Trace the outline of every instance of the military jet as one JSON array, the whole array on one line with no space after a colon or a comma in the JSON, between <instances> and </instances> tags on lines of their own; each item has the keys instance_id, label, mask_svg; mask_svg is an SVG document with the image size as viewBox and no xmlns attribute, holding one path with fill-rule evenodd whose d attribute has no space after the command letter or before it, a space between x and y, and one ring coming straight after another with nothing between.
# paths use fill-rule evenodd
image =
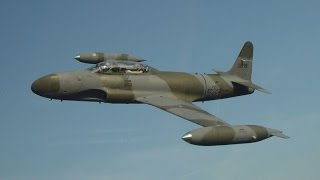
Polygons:
<instances>
[{"instance_id":1,"label":"military jet","mask_svg":"<svg viewBox=\"0 0 320 180\"><path fill-rule=\"evenodd\" d=\"M88 53L79 54L75 59L84 63L95 64L87 69L78 71L52 74L37 79L31 86L32 91L36 94L50 99L80 101L88 101L108 103L121 103L125 104L134 103L141 103L150 105L168 112L202 126L201 128L192 130L183 135L182 139L190 144L206 146L251 143L263 140L272 136L287 138L281 131L256 125L231 125L217 117L205 111L193 104L193 102L205 101L221 99L251 94L256 90L266 93L270 93L269 91L255 84L251 81L253 54L253 44L246 41L234 64L230 70L226 72L218 71L214 74L206 74L160 71L150 66L144 64L145 59L126 54Z\"/></svg>"}]
</instances>

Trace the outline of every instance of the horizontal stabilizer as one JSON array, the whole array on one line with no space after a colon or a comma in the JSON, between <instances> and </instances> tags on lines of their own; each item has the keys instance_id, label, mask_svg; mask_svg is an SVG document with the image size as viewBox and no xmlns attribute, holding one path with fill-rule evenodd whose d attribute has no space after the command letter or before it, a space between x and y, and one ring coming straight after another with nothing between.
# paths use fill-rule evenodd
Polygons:
<instances>
[{"instance_id":1,"label":"horizontal stabilizer","mask_svg":"<svg viewBox=\"0 0 320 180\"><path fill-rule=\"evenodd\" d=\"M252 83L253 82L245 81L232 81L234 82L242 85L245 86L252 88L259 91L267 94L271 94L271 92L257 85Z\"/></svg>"},{"instance_id":2,"label":"horizontal stabilizer","mask_svg":"<svg viewBox=\"0 0 320 180\"><path fill-rule=\"evenodd\" d=\"M220 70L212 69L215 73L220 74L226 74L226 72Z\"/></svg>"}]
</instances>

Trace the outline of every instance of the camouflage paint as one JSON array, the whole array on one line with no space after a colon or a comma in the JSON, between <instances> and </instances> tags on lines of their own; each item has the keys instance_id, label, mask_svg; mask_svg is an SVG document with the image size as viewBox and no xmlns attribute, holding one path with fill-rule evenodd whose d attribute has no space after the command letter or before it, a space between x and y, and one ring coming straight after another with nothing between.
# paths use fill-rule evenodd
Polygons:
<instances>
[{"instance_id":1,"label":"camouflage paint","mask_svg":"<svg viewBox=\"0 0 320 180\"><path fill-rule=\"evenodd\" d=\"M204 127L193 130L184 135L182 139L192 144L208 146L257 142L272 136L287 138L281 131L254 125L248 125L232 126L215 116L207 112L191 103L195 101L206 101L233 97L250 94L257 90L268 93L268 91L251 82L253 47L252 42L246 42L243 47L231 69L226 72L217 71L217 74L193 74L181 72L175 72L159 71L154 68L150 67L148 72L133 73L121 72L106 73L87 70L47 75L37 80L32 84L31 88L34 93L51 99L100 102L113 103L145 103L161 109L175 115ZM106 60L110 58L122 61L131 61L140 62L144 59L125 54L86 53L75 57L78 61L89 63L97 63Z\"/></svg>"}]
</instances>

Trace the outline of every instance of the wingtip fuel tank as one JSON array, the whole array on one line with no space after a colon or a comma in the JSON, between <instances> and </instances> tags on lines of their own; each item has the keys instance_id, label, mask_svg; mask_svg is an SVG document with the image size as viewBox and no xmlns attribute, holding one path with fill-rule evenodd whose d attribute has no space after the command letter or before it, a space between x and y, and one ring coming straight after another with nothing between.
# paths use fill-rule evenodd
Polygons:
<instances>
[{"instance_id":1,"label":"wingtip fuel tank","mask_svg":"<svg viewBox=\"0 0 320 180\"><path fill-rule=\"evenodd\" d=\"M285 135L280 131L255 125L239 125L237 126L212 126L195 129L188 132L182 137L183 140L191 144L203 146L209 146L222 145L235 144L252 143L260 141L268 138L272 136L275 136L287 139L289 137Z\"/></svg>"},{"instance_id":2,"label":"wingtip fuel tank","mask_svg":"<svg viewBox=\"0 0 320 180\"><path fill-rule=\"evenodd\" d=\"M124 60L129 61L140 62L145 61L145 59L127 54L122 54L106 53L93 52L89 53L81 53L81 54L74 57L74 59L78 60L80 62L91 64L95 64L108 60Z\"/></svg>"}]
</instances>

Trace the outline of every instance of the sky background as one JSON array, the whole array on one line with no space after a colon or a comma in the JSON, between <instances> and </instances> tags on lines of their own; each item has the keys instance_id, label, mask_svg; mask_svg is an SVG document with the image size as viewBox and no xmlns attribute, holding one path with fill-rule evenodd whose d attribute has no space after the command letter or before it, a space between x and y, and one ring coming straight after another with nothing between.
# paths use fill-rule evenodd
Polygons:
<instances>
[{"instance_id":1,"label":"sky background","mask_svg":"<svg viewBox=\"0 0 320 180\"><path fill-rule=\"evenodd\" d=\"M0 80L1 84L0 93L0 180L72 180L137 179L146 180L175 179L179 180L210 179L251 179L257 180L280 179L320 179L320 142L319 138L320 116L319 106L320 26L320 2L315 0L301 1L288 0L254 1L250 0L216 1L174 0L156 1L145 0L85 1L58 0L54 1L28 1L2 0L0 8ZM183 134L199 126L147 105L119 105L64 101L51 101L31 93L30 86L34 80L47 74L87 68L89 65L77 62L72 58L82 52L94 51L131 54L148 59L147 64L162 70L211 73L213 69L227 70L231 67L243 44L247 40L253 41L255 47L254 58L253 81L273 92L270 96L256 91L253 95L195 104L211 113L232 124L255 124L282 130L291 138L287 140L273 137L257 143L238 145L203 147L191 145L180 139Z\"/></svg>"}]
</instances>

